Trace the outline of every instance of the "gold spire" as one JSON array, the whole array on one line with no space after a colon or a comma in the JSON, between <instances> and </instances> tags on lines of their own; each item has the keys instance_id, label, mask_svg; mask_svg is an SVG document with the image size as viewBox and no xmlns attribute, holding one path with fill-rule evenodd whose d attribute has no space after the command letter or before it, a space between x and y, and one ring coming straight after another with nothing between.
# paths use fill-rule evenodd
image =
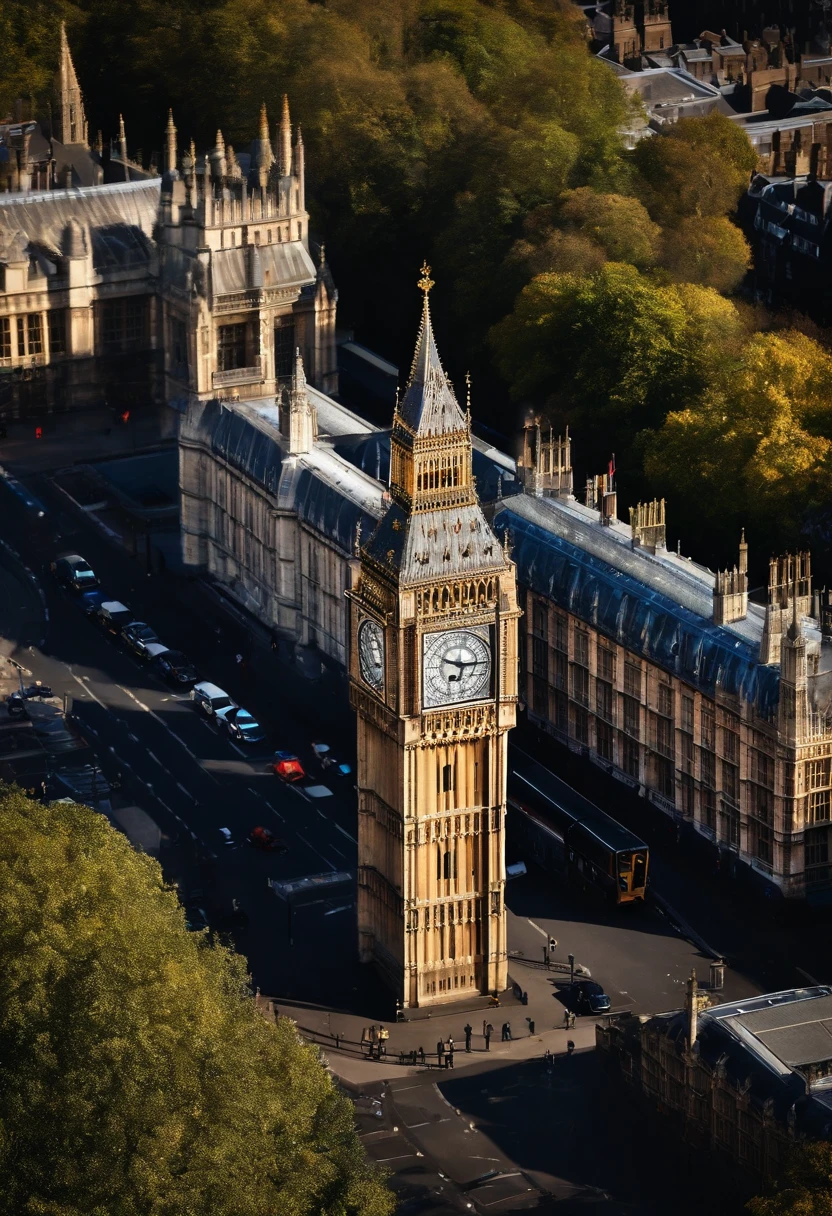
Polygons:
<instances>
[{"instance_id":1,"label":"gold spire","mask_svg":"<svg viewBox=\"0 0 832 1216\"><path fill-rule=\"evenodd\" d=\"M424 260L421 269L421 277L418 281L418 287L424 292L426 301L429 293L434 285L434 281L430 278L431 268Z\"/></svg>"}]
</instances>

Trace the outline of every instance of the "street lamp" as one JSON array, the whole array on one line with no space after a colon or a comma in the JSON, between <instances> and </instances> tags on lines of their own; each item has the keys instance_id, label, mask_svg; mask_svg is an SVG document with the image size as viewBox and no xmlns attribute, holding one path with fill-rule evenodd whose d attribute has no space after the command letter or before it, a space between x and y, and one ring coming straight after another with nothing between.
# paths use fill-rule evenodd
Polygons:
<instances>
[{"instance_id":1,"label":"street lamp","mask_svg":"<svg viewBox=\"0 0 832 1216\"><path fill-rule=\"evenodd\" d=\"M574 955L570 953L568 956L568 960L570 968L570 985L574 984L575 959Z\"/></svg>"}]
</instances>

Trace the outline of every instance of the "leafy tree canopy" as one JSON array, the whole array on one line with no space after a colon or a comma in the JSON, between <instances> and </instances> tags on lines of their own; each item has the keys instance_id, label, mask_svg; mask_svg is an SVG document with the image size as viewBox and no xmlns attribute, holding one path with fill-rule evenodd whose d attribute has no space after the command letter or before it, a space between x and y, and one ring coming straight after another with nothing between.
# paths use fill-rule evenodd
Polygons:
<instances>
[{"instance_id":1,"label":"leafy tree canopy","mask_svg":"<svg viewBox=\"0 0 832 1216\"><path fill-rule=\"evenodd\" d=\"M313 1049L301 1041L289 1019L269 1025L254 1008L242 959L224 947L187 931L175 892L165 886L157 863L135 852L102 816L78 805L37 805L15 788L0 787L0 1183L5 1213L73 1216L203 1216L350 1216L389 1216L393 1198L362 1155L350 1102L337 1092Z\"/></svg>"},{"instance_id":2,"label":"leafy tree canopy","mask_svg":"<svg viewBox=\"0 0 832 1216\"><path fill-rule=\"evenodd\" d=\"M752 1199L746 1207L752 1216L832 1216L832 1147L827 1143L814 1143L799 1146L792 1156L783 1185L772 1195Z\"/></svg>"},{"instance_id":3,"label":"leafy tree canopy","mask_svg":"<svg viewBox=\"0 0 832 1216\"><path fill-rule=\"evenodd\" d=\"M832 459L832 358L814 341L800 332L753 334L728 374L716 375L698 401L687 408L670 412L659 430L643 436L645 472L659 488L674 482L691 500L697 496L704 514L713 516L744 510L781 532L798 528L802 515L826 502Z\"/></svg>"}]
</instances>

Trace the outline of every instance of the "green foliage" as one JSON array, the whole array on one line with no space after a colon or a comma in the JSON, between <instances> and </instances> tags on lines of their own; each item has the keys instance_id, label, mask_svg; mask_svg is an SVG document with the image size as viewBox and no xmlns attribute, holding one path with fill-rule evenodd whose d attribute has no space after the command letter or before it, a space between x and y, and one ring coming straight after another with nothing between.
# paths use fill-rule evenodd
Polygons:
<instances>
[{"instance_id":1,"label":"green foliage","mask_svg":"<svg viewBox=\"0 0 832 1216\"><path fill-rule=\"evenodd\" d=\"M797 1146L792 1155L783 1184L773 1194L752 1199L747 1205L747 1210L754 1216L832 1216L832 1147L827 1143L811 1143Z\"/></svg>"},{"instance_id":2,"label":"green foliage","mask_svg":"<svg viewBox=\"0 0 832 1216\"><path fill-rule=\"evenodd\" d=\"M676 280L696 283L723 292L731 292L740 285L749 267L751 259L751 248L739 228L722 215L683 220L675 227L665 231L661 261Z\"/></svg>"},{"instance_id":3,"label":"green foliage","mask_svg":"<svg viewBox=\"0 0 832 1216\"><path fill-rule=\"evenodd\" d=\"M68 1216L183 1216L256 1216L279 1212L288 1216L389 1216L393 1197L366 1162L355 1131L351 1103L338 1094L313 1049L302 1043L288 1019L269 1025L254 1008L242 958L186 930L175 892L165 886L157 863L133 850L101 815L69 803L42 807L10 787L0 787L0 1181L4 1212Z\"/></svg>"},{"instance_id":4,"label":"green foliage","mask_svg":"<svg viewBox=\"0 0 832 1216\"><path fill-rule=\"evenodd\" d=\"M801 515L826 501L832 461L832 357L814 341L798 332L754 334L743 346L739 358L711 378L706 392L687 408L669 413L660 429L643 437L645 471L659 488L674 483L689 499L699 498L702 514L716 518L727 511L745 511L770 527L798 529Z\"/></svg>"},{"instance_id":5,"label":"green foliage","mask_svg":"<svg viewBox=\"0 0 832 1216\"><path fill-rule=\"evenodd\" d=\"M757 162L756 154L744 133L726 117L715 112L706 117L683 119L671 127L665 137L642 139L632 154L638 174L636 189L655 221L670 228L684 219L723 216L734 210Z\"/></svg>"},{"instance_id":6,"label":"green foliage","mask_svg":"<svg viewBox=\"0 0 832 1216\"><path fill-rule=\"evenodd\" d=\"M541 274L520 293L513 312L491 331L498 370L512 383L512 392L518 400L549 394L569 403L569 416L575 426L602 430L608 444L629 445L637 430L661 422L668 408L700 390L710 374L716 335L722 352L728 337L742 327L734 307L715 292L691 286L658 286L630 265L607 263L591 275Z\"/></svg>"}]
</instances>

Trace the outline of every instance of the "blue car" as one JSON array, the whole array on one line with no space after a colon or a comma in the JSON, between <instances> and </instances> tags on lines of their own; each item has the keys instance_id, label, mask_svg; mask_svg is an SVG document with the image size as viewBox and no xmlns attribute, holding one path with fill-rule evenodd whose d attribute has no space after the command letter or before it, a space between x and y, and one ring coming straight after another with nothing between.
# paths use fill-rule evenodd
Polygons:
<instances>
[{"instance_id":1,"label":"blue car","mask_svg":"<svg viewBox=\"0 0 832 1216\"><path fill-rule=\"evenodd\" d=\"M239 743L249 745L261 742L265 739L265 733L260 725L248 711L236 705L231 705L215 712L215 719L219 730L226 732L229 738Z\"/></svg>"}]
</instances>

